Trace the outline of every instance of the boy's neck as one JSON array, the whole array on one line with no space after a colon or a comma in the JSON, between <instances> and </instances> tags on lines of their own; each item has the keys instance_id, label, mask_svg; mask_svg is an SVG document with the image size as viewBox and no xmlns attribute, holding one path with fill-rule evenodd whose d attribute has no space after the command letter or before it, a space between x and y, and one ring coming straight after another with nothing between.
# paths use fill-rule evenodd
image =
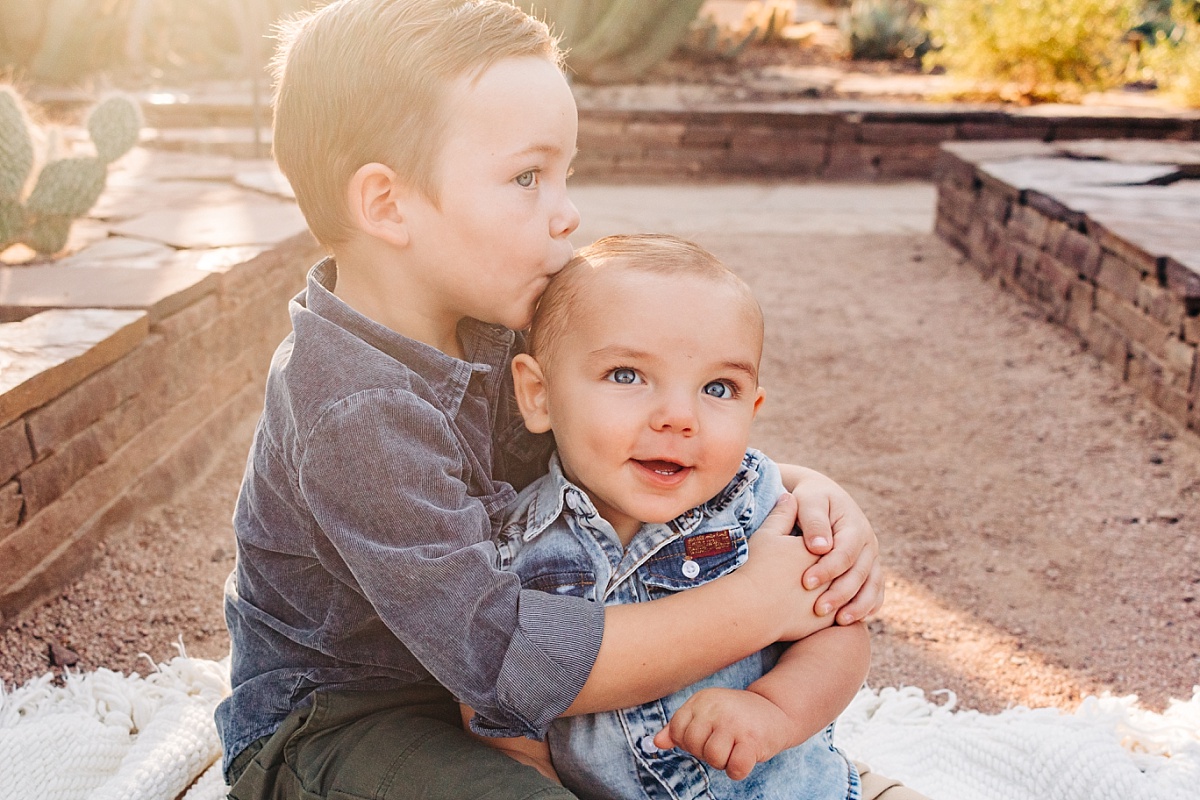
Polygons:
<instances>
[{"instance_id":1,"label":"boy's neck","mask_svg":"<svg viewBox=\"0 0 1200 800\"><path fill-rule=\"evenodd\" d=\"M338 266L338 276L334 293L340 300L363 316L402 335L435 348L455 358L464 359L465 354L457 333L460 319L440 312L437 305L426 301L422 294L404 278L404 271L380 259L351 250L335 253L335 260Z\"/></svg>"}]
</instances>

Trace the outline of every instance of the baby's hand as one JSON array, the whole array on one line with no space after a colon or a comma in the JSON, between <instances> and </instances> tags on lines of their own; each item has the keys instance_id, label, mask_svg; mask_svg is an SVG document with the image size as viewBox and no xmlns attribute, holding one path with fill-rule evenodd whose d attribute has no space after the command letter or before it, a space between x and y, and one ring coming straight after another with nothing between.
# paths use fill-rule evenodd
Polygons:
<instances>
[{"instance_id":1,"label":"baby's hand","mask_svg":"<svg viewBox=\"0 0 1200 800\"><path fill-rule=\"evenodd\" d=\"M739 781L747 777L756 764L770 759L788 746L791 721L783 711L769 700L751 691L708 687L693 694L672 718L666 727L655 736L654 743L661 749L680 748L703 760L715 768L724 770L732 780Z\"/></svg>"}]
</instances>

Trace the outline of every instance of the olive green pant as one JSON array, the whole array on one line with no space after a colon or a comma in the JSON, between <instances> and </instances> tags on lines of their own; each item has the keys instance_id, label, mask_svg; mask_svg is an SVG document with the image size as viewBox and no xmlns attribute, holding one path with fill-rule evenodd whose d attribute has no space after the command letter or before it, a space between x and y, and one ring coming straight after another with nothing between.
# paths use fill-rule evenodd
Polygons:
<instances>
[{"instance_id":1,"label":"olive green pant","mask_svg":"<svg viewBox=\"0 0 1200 800\"><path fill-rule=\"evenodd\" d=\"M231 764L231 776L236 778L228 796L236 800L457 800L570 800L574 795L543 777L540 773L469 737L462 729L458 706L443 688L422 686L394 692L316 692L311 706L293 712L275 733L251 745Z\"/></svg>"}]
</instances>

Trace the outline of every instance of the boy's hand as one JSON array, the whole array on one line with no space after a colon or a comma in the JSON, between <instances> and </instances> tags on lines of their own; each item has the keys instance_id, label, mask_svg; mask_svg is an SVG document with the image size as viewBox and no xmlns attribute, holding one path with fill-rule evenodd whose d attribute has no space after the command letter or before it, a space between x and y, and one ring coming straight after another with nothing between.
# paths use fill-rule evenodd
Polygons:
<instances>
[{"instance_id":1,"label":"boy's hand","mask_svg":"<svg viewBox=\"0 0 1200 800\"><path fill-rule=\"evenodd\" d=\"M842 625L849 625L877 612L882 606L884 597L882 571L878 562L878 540L865 514L845 490L826 476L807 468L787 467L787 475L795 481L792 491L800 506L797 517L807 547L815 555L821 556L820 560L806 571L803 577L805 587L816 588L824 584L830 584L818 600L815 609L821 617L837 609L836 621Z\"/></svg>"},{"instance_id":2,"label":"boy's hand","mask_svg":"<svg viewBox=\"0 0 1200 800\"><path fill-rule=\"evenodd\" d=\"M739 781L747 777L757 763L768 760L790 745L791 719L772 702L751 691L708 687L693 694L671 719L667 726L655 736L654 742L660 749L681 748L716 768L724 770L732 780Z\"/></svg>"},{"instance_id":3,"label":"boy's hand","mask_svg":"<svg viewBox=\"0 0 1200 800\"><path fill-rule=\"evenodd\" d=\"M756 618L773 620L776 625L773 635L774 641L795 641L831 625L832 618L817 616L813 606L824 588L805 589L801 577L817 562L817 557L808 551L801 537L792 535L795 528L796 506L792 495L786 493L780 496L775 506L749 541L749 554L746 563L722 580L735 580L749 585L741 591L748 613L757 614Z\"/></svg>"}]
</instances>

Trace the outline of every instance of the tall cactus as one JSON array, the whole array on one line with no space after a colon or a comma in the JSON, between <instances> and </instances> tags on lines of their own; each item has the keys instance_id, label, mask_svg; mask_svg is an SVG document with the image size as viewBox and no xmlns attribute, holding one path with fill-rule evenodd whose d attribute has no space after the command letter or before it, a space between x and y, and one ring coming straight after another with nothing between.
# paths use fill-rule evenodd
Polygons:
<instances>
[{"instance_id":1,"label":"tall cactus","mask_svg":"<svg viewBox=\"0 0 1200 800\"><path fill-rule=\"evenodd\" d=\"M41 254L54 254L66 245L72 223L92 207L105 187L108 165L127 152L136 144L143 120L137 102L125 95L112 95L91 110L86 125L97 152L96 156L77 156L48 161L27 193L34 167L33 128L19 95L10 87L0 87L0 250L20 241Z\"/></svg>"},{"instance_id":2,"label":"tall cactus","mask_svg":"<svg viewBox=\"0 0 1200 800\"><path fill-rule=\"evenodd\" d=\"M635 79L669 56L679 47L705 0L525 0L520 4L533 14L544 17L561 36L568 51L567 62L574 74L586 82L613 83Z\"/></svg>"}]
</instances>

